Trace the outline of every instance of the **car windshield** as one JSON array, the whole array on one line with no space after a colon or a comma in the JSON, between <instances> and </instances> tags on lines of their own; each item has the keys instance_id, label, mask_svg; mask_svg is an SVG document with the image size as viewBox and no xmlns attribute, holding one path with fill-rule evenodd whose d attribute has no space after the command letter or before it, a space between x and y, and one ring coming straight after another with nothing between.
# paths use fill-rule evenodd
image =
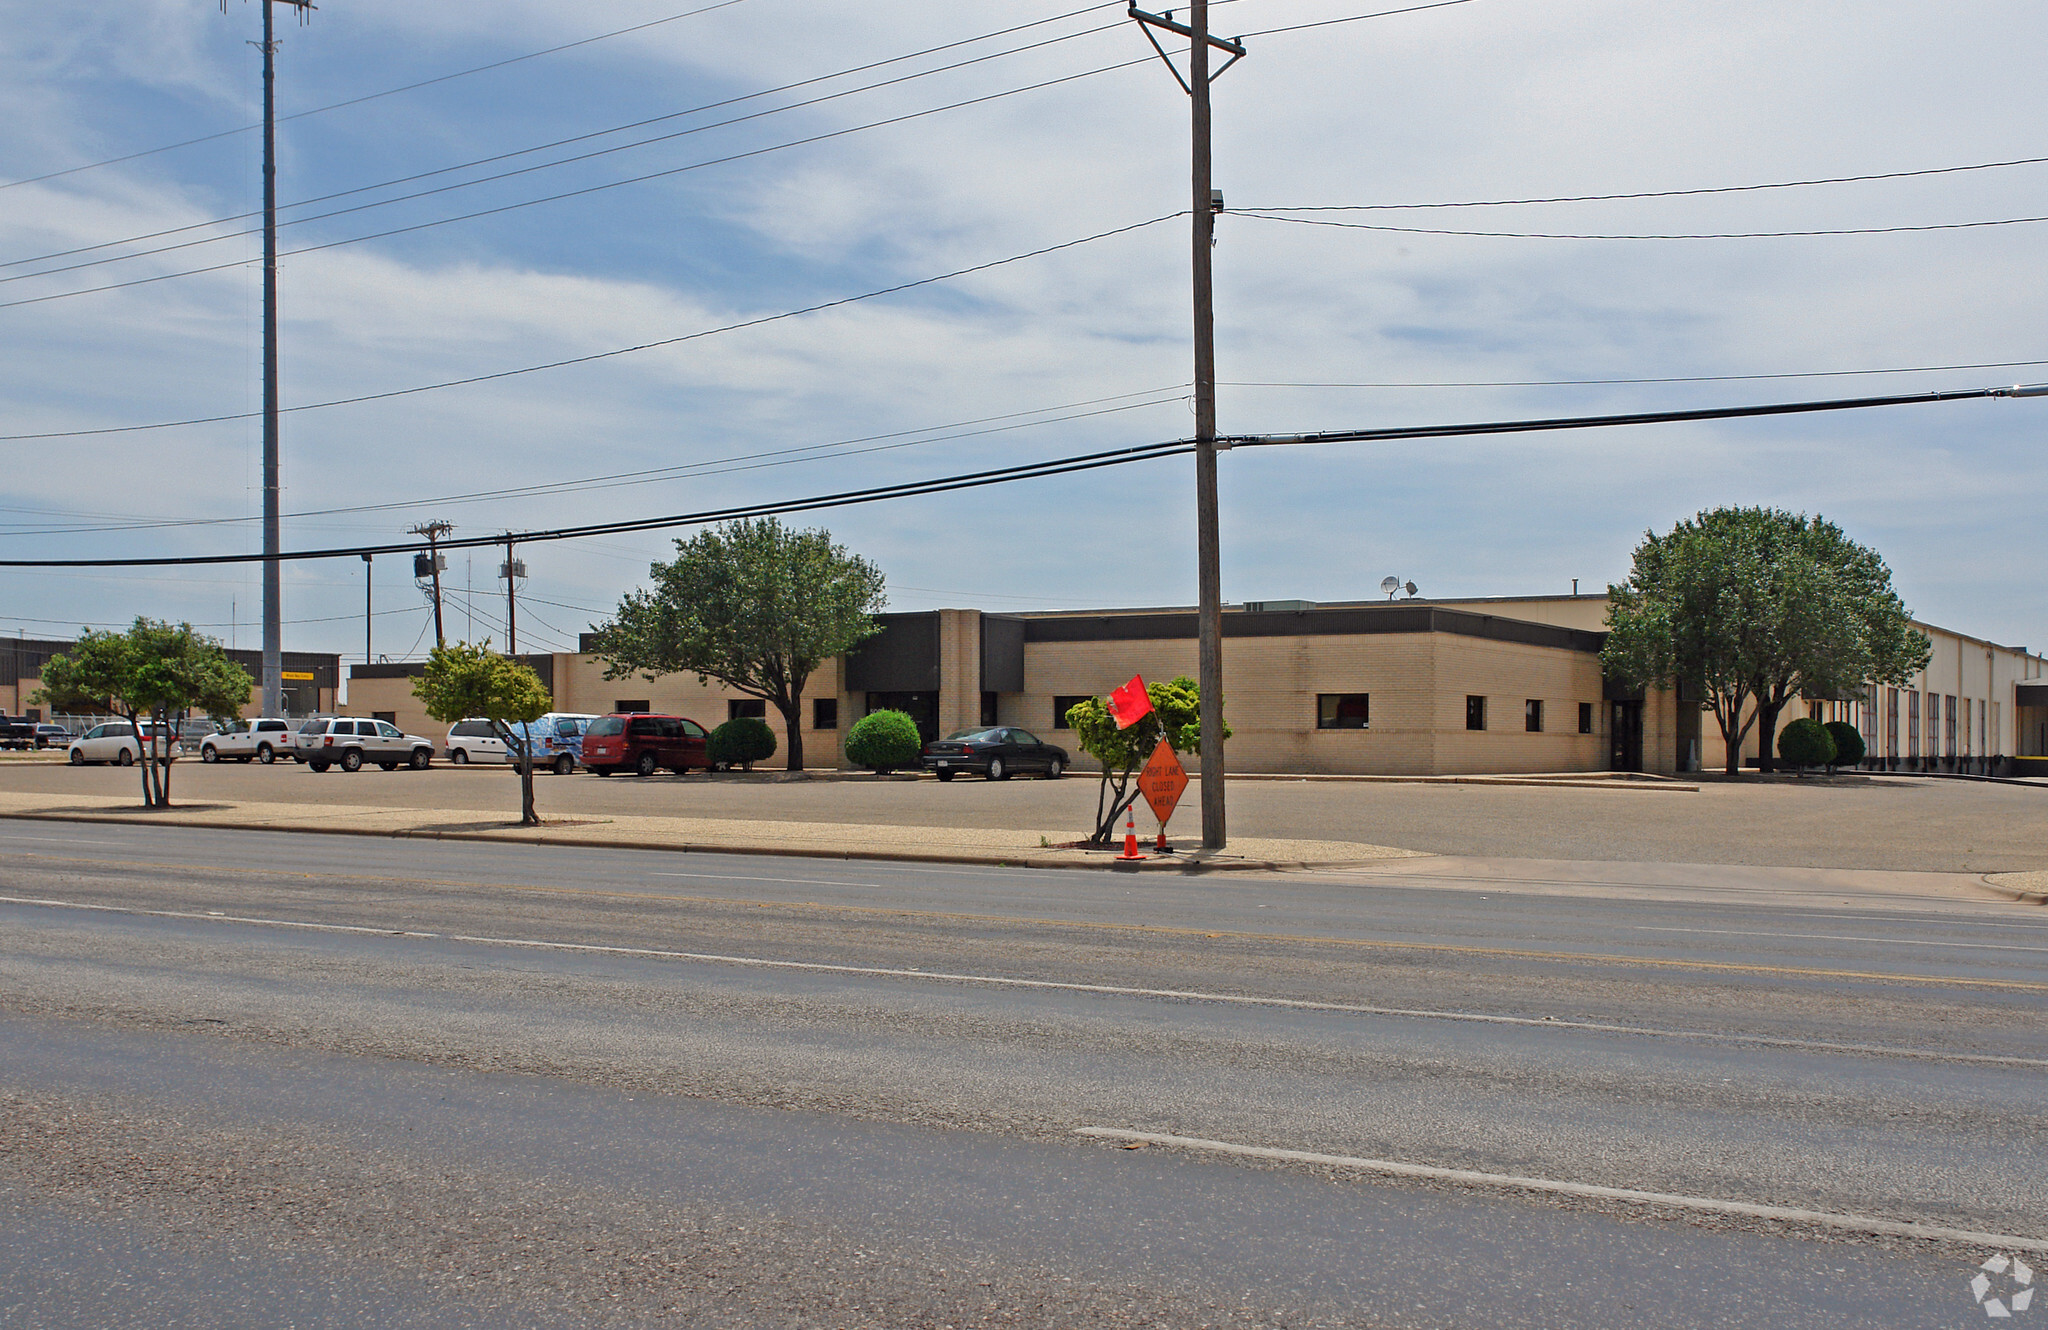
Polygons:
<instances>
[{"instance_id":1,"label":"car windshield","mask_svg":"<svg viewBox=\"0 0 2048 1330\"><path fill-rule=\"evenodd\" d=\"M624 719L618 716L606 716L593 721L586 733L587 737L597 737L616 736L623 732Z\"/></svg>"},{"instance_id":2,"label":"car windshield","mask_svg":"<svg viewBox=\"0 0 2048 1330\"><path fill-rule=\"evenodd\" d=\"M988 738L994 733L986 728L957 731L946 736L946 742L961 742Z\"/></svg>"}]
</instances>

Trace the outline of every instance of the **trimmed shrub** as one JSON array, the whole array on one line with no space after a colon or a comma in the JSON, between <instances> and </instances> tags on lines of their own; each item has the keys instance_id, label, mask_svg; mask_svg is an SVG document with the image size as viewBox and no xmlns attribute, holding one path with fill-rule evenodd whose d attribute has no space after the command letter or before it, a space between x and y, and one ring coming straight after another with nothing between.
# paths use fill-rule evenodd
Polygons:
<instances>
[{"instance_id":1,"label":"trimmed shrub","mask_svg":"<svg viewBox=\"0 0 2048 1330\"><path fill-rule=\"evenodd\" d=\"M753 717L736 717L710 731L707 746L707 755L714 766L738 766L750 770L753 763L770 757L777 751L777 739L772 729L764 720Z\"/></svg>"},{"instance_id":2,"label":"trimmed shrub","mask_svg":"<svg viewBox=\"0 0 2048 1330\"><path fill-rule=\"evenodd\" d=\"M1784 728L1779 737L1779 755L1787 763L1799 768L1830 765L1836 758L1836 746L1833 738L1821 723L1809 717L1801 717Z\"/></svg>"},{"instance_id":3,"label":"trimmed shrub","mask_svg":"<svg viewBox=\"0 0 2048 1330\"><path fill-rule=\"evenodd\" d=\"M880 774L915 765L922 748L922 742L915 721L905 712L881 709L857 720L847 734L846 754L849 761Z\"/></svg>"},{"instance_id":4,"label":"trimmed shrub","mask_svg":"<svg viewBox=\"0 0 2048 1330\"><path fill-rule=\"evenodd\" d=\"M1866 751L1865 743L1861 734L1854 725L1843 721L1827 722L1824 728L1836 744L1836 754L1832 764L1847 767L1855 766L1864 759Z\"/></svg>"}]
</instances>

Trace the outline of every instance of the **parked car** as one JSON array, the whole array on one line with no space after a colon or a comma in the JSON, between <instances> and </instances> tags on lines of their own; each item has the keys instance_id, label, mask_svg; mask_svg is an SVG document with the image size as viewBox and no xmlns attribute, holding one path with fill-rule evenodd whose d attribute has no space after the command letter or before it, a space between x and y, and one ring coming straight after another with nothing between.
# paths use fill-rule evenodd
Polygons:
<instances>
[{"instance_id":1,"label":"parked car","mask_svg":"<svg viewBox=\"0 0 2048 1330\"><path fill-rule=\"evenodd\" d=\"M572 774L581 758L584 729L599 717L583 713L549 713L530 723L509 721L504 728L518 741L530 739L534 748L536 764L562 775ZM475 762L511 763L515 756L491 720L480 718L467 718L450 727L447 739L447 756L452 763L459 765Z\"/></svg>"},{"instance_id":2,"label":"parked car","mask_svg":"<svg viewBox=\"0 0 2048 1330\"><path fill-rule=\"evenodd\" d=\"M337 764L346 772L356 772L368 761L389 772L403 764L420 771L430 766L434 746L429 738L407 734L390 722L349 718L326 718L305 722L295 736L296 755L318 774Z\"/></svg>"},{"instance_id":3,"label":"parked car","mask_svg":"<svg viewBox=\"0 0 2048 1330\"><path fill-rule=\"evenodd\" d=\"M1049 779L1059 779L1071 759L1060 746L1044 743L1026 731L1012 727L989 727L959 731L924 746L919 764L945 782L962 771L977 772L992 780L1006 779L1017 771L1040 771Z\"/></svg>"},{"instance_id":4,"label":"parked car","mask_svg":"<svg viewBox=\"0 0 2048 1330\"><path fill-rule=\"evenodd\" d=\"M35 748L48 748L54 746L68 746L74 737L70 731L63 726L51 723L40 723L35 726Z\"/></svg>"},{"instance_id":5,"label":"parked car","mask_svg":"<svg viewBox=\"0 0 2048 1330\"><path fill-rule=\"evenodd\" d=\"M532 723L530 729L535 748L537 762L550 768L558 775L571 775L578 764L583 762L584 738L588 727L602 718L588 713L548 713Z\"/></svg>"},{"instance_id":6,"label":"parked car","mask_svg":"<svg viewBox=\"0 0 2048 1330\"><path fill-rule=\"evenodd\" d=\"M13 749L28 749L35 745L37 725L24 717L10 718L0 710L0 748Z\"/></svg>"},{"instance_id":7,"label":"parked car","mask_svg":"<svg viewBox=\"0 0 2048 1330\"><path fill-rule=\"evenodd\" d=\"M692 767L709 771L708 732L694 721L678 716L643 713L618 713L593 719L584 732L582 747L584 765L602 777L629 769L644 777L664 767L684 776Z\"/></svg>"},{"instance_id":8,"label":"parked car","mask_svg":"<svg viewBox=\"0 0 2048 1330\"><path fill-rule=\"evenodd\" d=\"M467 718L452 724L447 735L444 753L453 765L466 765L472 763L500 763L508 761L507 746L492 721L482 718Z\"/></svg>"},{"instance_id":9,"label":"parked car","mask_svg":"<svg viewBox=\"0 0 2048 1330\"><path fill-rule=\"evenodd\" d=\"M269 765L279 758L295 758L289 721L281 718L259 718L254 720L230 722L200 740L199 751L202 761L210 763L229 759L245 763L255 760Z\"/></svg>"},{"instance_id":10,"label":"parked car","mask_svg":"<svg viewBox=\"0 0 2048 1330\"><path fill-rule=\"evenodd\" d=\"M110 721L93 727L69 744L67 750L69 762L73 765L112 763L124 766L133 765L142 754L142 746L137 742L136 728L126 721ZM153 744L161 742L170 744L170 756L176 758L177 750L172 729L167 726L161 730L152 722L143 722L140 726L143 742Z\"/></svg>"}]
</instances>

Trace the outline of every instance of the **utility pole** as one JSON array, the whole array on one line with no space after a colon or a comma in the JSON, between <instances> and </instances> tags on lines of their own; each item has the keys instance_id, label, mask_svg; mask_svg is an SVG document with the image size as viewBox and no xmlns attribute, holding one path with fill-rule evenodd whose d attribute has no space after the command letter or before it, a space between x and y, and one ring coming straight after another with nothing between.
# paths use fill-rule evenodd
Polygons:
<instances>
[{"instance_id":1,"label":"utility pole","mask_svg":"<svg viewBox=\"0 0 2048 1330\"><path fill-rule=\"evenodd\" d=\"M372 572L373 568L372 555L364 552L361 557L365 565L365 652L364 661L366 665L373 663L372 646L372 630L373 616L372 601L373 583Z\"/></svg>"},{"instance_id":2,"label":"utility pole","mask_svg":"<svg viewBox=\"0 0 2048 1330\"><path fill-rule=\"evenodd\" d=\"M507 657L516 657L516 582L525 576L525 564L514 556L514 539L508 532L505 538L506 558L500 572L507 584L508 630Z\"/></svg>"},{"instance_id":3,"label":"utility pole","mask_svg":"<svg viewBox=\"0 0 2048 1330\"><path fill-rule=\"evenodd\" d=\"M440 574L445 564L445 556L438 554L437 541L452 532L453 525L444 521L438 520L410 527L410 533L425 537L429 544L428 553L415 557L415 580L430 579L436 641L437 647L445 646L442 597Z\"/></svg>"},{"instance_id":4,"label":"utility pole","mask_svg":"<svg viewBox=\"0 0 2048 1330\"><path fill-rule=\"evenodd\" d=\"M1220 851L1227 843L1223 725L1223 678L1221 644L1220 540L1218 525L1217 429L1212 260L1215 215L1222 210L1221 195L1211 186L1211 82L1246 53L1241 41L1225 41L1208 33L1208 0L1193 0L1187 25L1129 6L1128 11L1191 98L1192 270L1198 548L1198 671L1201 742L1200 765L1203 848ZM1152 33L1154 27L1188 38L1188 72L1184 79ZM1230 59L1210 73L1211 48L1229 53Z\"/></svg>"},{"instance_id":5,"label":"utility pole","mask_svg":"<svg viewBox=\"0 0 2048 1330\"><path fill-rule=\"evenodd\" d=\"M290 4L299 11L302 23L313 6L310 0L259 0L262 9L263 151L264 241L263 280L263 502L263 574L262 715L283 715L280 461L277 263L277 218L274 54L280 44L274 37L273 4Z\"/></svg>"}]
</instances>

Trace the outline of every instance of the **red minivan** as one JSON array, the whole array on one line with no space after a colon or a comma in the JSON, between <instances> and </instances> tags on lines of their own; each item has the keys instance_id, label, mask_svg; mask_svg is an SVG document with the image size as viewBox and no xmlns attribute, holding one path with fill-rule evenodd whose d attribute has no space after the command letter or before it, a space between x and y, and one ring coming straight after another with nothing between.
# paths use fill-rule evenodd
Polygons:
<instances>
[{"instance_id":1,"label":"red minivan","mask_svg":"<svg viewBox=\"0 0 2048 1330\"><path fill-rule=\"evenodd\" d=\"M643 777L653 775L657 769L666 768L681 776L692 768L710 770L706 730L695 722L679 716L642 713L615 713L592 720L584 736L583 763L601 777L630 770Z\"/></svg>"}]
</instances>

